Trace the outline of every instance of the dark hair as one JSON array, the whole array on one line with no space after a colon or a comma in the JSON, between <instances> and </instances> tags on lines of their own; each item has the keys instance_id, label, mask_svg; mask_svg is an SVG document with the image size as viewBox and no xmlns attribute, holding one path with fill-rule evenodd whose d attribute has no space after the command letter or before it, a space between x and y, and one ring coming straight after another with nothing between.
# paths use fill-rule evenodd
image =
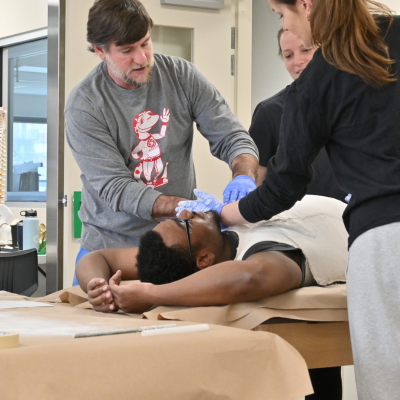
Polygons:
<instances>
[{"instance_id":1,"label":"dark hair","mask_svg":"<svg viewBox=\"0 0 400 400\"><path fill-rule=\"evenodd\" d=\"M313 44L321 48L325 60L336 68L360 76L369 86L378 87L396 80L391 72L391 68L394 63L390 58L388 48L382 37L377 24L378 17L386 16L391 24L393 19L391 10L386 6L374 0L314 0L310 16ZM297 0L276 0L276 2L291 7L295 6Z\"/></svg>"},{"instance_id":2,"label":"dark hair","mask_svg":"<svg viewBox=\"0 0 400 400\"><path fill-rule=\"evenodd\" d=\"M106 51L108 51L110 44L114 43L118 46L135 43L144 37L153 26L153 22L143 5L137 0L96 0L90 10L87 25L87 41L93 45L101 47ZM93 46L89 46L88 50L94 52Z\"/></svg>"},{"instance_id":3,"label":"dark hair","mask_svg":"<svg viewBox=\"0 0 400 400\"><path fill-rule=\"evenodd\" d=\"M189 258L188 249L179 246L167 247L158 233L154 231L149 231L140 238L139 251L137 257L137 266L139 278L143 282L148 282L157 285L170 283L181 279L199 271L195 261Z\"/></svg>"},{"instance_id":4,"label":"dark hair","mask_svg":"<svg viewBox=\"0 0 400 400\"><path fill-rule=\"evenodd\" d=\"M280 40L282 35L285 31L284 32L283 28L280 28L280 29L277 34L278 46L279 49L278 54L282 59L283 57L282 49L281 47Z\"/></svg>"}]
</instances>

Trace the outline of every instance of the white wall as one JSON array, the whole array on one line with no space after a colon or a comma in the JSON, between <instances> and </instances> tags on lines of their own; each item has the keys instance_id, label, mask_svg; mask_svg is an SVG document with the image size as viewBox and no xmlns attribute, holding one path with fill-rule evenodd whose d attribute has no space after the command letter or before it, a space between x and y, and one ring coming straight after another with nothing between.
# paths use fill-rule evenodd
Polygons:
<instances>
[{"instance_id":1,"label":"white wall","mask_svg":"<svg viewBox=\"0 0 400 400\"><path fill-rule=\"evenodd\" d=\"M278 15L272 12L266 0L253 0L253 6L252 19L253 23L252 30L253 43L252 60L252 84L251 88L252 92L251 100L252 112L257 105L261 101L272 96L281 90L287 85L291 83L292 79L284 66L282 59L278 55L279 48L276 36L281 24Z\"/></svg>"},{"instance_id":2,"label":"white wall","mask_svg":"<svg viewBox=\"0 0 400 400\"><path fill-rule=\"evenodd\" d=\"M397 15L400 14L400 1L398 0L379 0L383 3L391 8Z\"/></svg>"},{"instance_id":3,"label":"white wall","mask_svg":"<svg viewBox=\"0 0 400 400\"><path fill-rule=\"evenodd\" d=\"M47 0L0 0L0 38L2 38L38 29L47 28L47 10L48 4Z\"/></svg>"}]
</instances>

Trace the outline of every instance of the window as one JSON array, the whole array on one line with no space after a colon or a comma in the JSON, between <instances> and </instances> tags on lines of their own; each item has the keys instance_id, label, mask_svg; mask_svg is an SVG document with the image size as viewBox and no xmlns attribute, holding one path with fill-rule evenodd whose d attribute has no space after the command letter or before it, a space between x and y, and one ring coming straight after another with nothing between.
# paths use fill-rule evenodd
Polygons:
<instances>
[{"instance_id":1,"label":"window","mask_svg":"<svg viewBox=\"0 0 400 400\"><path fill-rule=\"evenodd\" d=\"M40 39L3 48L3 103L7 108L7 152L8 156L7 163L7 201L46 201L47 181L47 39Z\"/></svg>"}]
</instances>

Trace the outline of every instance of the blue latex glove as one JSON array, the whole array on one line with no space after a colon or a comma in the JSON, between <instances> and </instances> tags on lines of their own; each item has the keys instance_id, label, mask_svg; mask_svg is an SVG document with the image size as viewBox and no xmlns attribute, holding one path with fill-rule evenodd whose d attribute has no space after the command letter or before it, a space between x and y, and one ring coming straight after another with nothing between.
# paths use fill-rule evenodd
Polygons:
<instances>
[{"instance_id":1,"label":"blue latex glove","mask_svg":"<svg viewBox=\"0 0 400 400\"><path fill-rule=\"evenodd\" d=\"M201 200L192 200L182 201L178 203L178 207L174 210L177 212L177 217L184 209L188 210L192 212L200 212L215 211L220 214L224 205L219 199L212 195L194 188L194 194Z\"/></svg>"},{"instance_id":2,"label":"blue latex glove","mask_svg":"<svg viewBox=\"0 0 400 400\"><path fill-rule=\"evenodd\" d=\"M256 182L250 177L246 175L238 175L227 185L223 193L223 200L225 205L239 200L244 197L256 188Z\"/></svg>"}]
</instances>

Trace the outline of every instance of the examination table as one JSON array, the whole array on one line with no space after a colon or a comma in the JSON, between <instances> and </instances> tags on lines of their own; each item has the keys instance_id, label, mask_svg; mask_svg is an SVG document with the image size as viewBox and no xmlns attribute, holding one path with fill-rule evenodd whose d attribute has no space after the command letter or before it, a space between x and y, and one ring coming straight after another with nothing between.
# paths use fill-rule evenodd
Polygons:
<instances>
[{"instance_id":1,"label":"examination table","mask_svg":"<svg viewBox=\"0 0 400 400\"><path fill-rule=\"evenodd\" d=\"M40 302L51 304L55 307L8 310L0 310L0 331L25 326L21 321L30 321L38 330L37 334L26 334L23 328L18 349L0 350L0 393L2 399L21 399L28 396L33 399L96 398L109 397L123 399L211 399L215 398L272 400L297 399L312 392L306 368L352 365L352 359L348 324L346 284L319 286L297 289L259 301L212 307L157 307L142 315L119 313L102 314L93 311L85 293L78 287L66 289L39 299ZM138 333L79 339L73 339L66 334L82 331L170 323L181 325L200 323L210 323L211 331L144 338ZM27 299L0 291L0 302L12 298ZM138 396L129 397L134 391ZM31 301L39 301L34 298L26 298Z\"/></svg>"},{"instance_id":2,"label":"examination table","mask_svg":"<svg viewBox=\"0 0 400 400\"><path fill-rule=\"evenodd\" d=\"M168 321L144 319L140 315L117 313L99 313L91 310L84 293L77 286L45 297L38 302L44 307L26 308L6 308L16 304L27 306L39 300L0 291L0 331L13 331L19 333L19 347L0 350L0 396L1 400L85 399L192 400L230 399L235 400L296 400L312 392L306 364L300 353L279 336L266 332L257 332L211 324L209 331L142 337L140 333L134 333L74 339L70 334L169 323ZM176 325L189 325L193 323L177 321Z\"/></svg>"},{"instance_id":3,"label":"examination table","mask_svg":"<svg viewBox=\"0 0 400 400\"><path fill-rule=\"evenodd\" d=\"M193 308L163 307L158 307L143 315L150 319L158 319L201 322L259 331L272 332L282 337L295 347L305 359L309 369L349 365L353 365L348 320L346 284L336 284L323 287L313 286L294 290L255 302L241 303L217 307L197 307Z\"/></svg>"}]
</instances>

